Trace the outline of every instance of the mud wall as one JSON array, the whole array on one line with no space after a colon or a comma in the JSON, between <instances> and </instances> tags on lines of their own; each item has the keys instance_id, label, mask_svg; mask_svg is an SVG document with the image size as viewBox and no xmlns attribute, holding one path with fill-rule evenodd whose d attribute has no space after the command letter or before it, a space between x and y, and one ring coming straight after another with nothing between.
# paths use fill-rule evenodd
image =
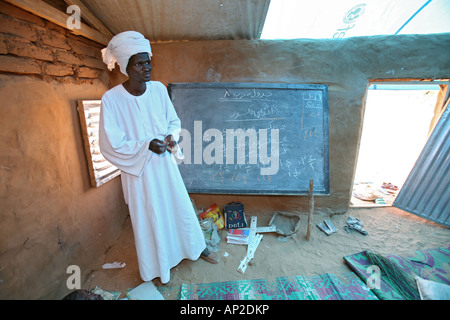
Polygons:
<instances>
[{"instance_id":1,"label":"mud wall","mask_svg":"<svg viewBox=\"0 0 450 320\"><path fill-rule=\"evenodd\" d=\"M348 210L362 127L365 96L369 80L380 79L437 79L450 77L450 61L448 57L448 49L450 45L450 34L426 35L380 36L325 40L247 41L243 40L164 43L153 45L152 77L165 83L176 82L262 82L316 84L327 84L329 89L330 196L316 196L316 210L327 213L344 213ZM255 212L280 210L308 212L308 197L269 196L192 195L199 207L206 208L215 202L220 206L232 201L242 201L249 212Z\"/></svg>"},{"instance_id":2,"label":"mud wall","mask_svg":"<svg viewBox=\"0 0 450 320\"><path fill-rule=\"evenodd\" d=\"M66 283L68 266L75 265L80 267L82 283L89 273L103 263L103 255L119 235L128 213L122 194L120 180L116 179L98 188L91 188L77 109L77 101L84 99L99 99L108 88L108 76L100 57L100 45L81 37L74 36L64 29L1 1L0 6L0 216L0 299L59 299L69 292Z\"/></svg>"}]
</instances>

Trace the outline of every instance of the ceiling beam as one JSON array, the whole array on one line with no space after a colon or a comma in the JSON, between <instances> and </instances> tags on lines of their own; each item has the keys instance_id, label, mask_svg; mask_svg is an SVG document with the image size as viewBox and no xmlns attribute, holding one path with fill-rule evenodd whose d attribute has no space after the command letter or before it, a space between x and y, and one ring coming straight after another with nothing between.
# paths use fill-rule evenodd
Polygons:
<instances>
[{"instance_id":1,"label":"ceiling beam","mask_svg":"<svg viewBox=\"0 0 450 320\"><path fill-rule=\"evenodd\" d=\"M82 36L101 44L107 46L111 37L100 32L92 28L85 24L80 22L81 29L70 29L67 24L67 21L70 16L48 4L41 0L4 0L7 2L21 8L34 14L40 17L50 21L71 31L73 34Z\"/></svg>"}]
</instances>

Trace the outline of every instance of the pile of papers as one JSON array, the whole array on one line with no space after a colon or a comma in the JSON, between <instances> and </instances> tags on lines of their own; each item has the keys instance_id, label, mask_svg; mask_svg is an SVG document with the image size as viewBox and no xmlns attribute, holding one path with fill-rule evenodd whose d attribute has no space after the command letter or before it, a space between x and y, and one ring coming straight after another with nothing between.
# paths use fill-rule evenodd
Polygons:
<instances>
[{"instance_id":1,"label":"pile of papers","mask_svg":"<svg viewBox=\"0 0 450 320\"><path fill-rule=\"evenodd\" d=\"M242 228L240 229L230 229L228 232L227 238L227 242L231 244L237 244L248 245L249 238L250 232L249 228Z\"/></svg>"}]
</instances>

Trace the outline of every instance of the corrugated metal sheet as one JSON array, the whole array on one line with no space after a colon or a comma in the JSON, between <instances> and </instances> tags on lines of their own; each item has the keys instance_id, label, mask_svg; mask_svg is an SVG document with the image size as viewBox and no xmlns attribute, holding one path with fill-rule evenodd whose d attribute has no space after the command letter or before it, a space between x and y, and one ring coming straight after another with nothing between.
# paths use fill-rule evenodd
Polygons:
<instances>
[{"instance_id":1,"label":"corrugated metal sheet","mask_svg":"<svg viewBox=\"0 0 450 320\"><path fill-rule=\"evenodd\" d=\"M450 163L449 159L450 155L450 107L448 106L437 124L402 188L393 204L396 207L448 227L450 227Z\"/></svg>"},{"instance_id":2,"label":"corrugated metal sheet","mask_svg":"<svg viewBox=\"0 0 450 320\"><path fill-rule=\"evenodd\" d=\"M85 6L114 34L124 31L133 30L140 32L152 42L199 40L214 40L259 39L262 31L269 6L271 0L82 0Z\"/></svg>"}]
</instances>

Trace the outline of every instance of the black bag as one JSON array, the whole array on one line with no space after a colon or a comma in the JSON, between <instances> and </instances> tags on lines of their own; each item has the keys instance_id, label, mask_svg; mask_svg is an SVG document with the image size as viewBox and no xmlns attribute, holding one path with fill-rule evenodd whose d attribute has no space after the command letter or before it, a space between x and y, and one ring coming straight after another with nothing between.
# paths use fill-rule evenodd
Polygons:
<instances>
[{"instance_id":1,"label":"black bag","mask_svg":"<svg viewBox=\"0 0 450 320\"><path fill-rule=\"evenodd\" d=\"M229 229L246 228L247 226L247 222L245 216L244 210L244 206L242 203L238 202L232 202L224 206L224 210L223 210L225 218L225 227L228 231Z\"/></svg>"}]
</instances>

